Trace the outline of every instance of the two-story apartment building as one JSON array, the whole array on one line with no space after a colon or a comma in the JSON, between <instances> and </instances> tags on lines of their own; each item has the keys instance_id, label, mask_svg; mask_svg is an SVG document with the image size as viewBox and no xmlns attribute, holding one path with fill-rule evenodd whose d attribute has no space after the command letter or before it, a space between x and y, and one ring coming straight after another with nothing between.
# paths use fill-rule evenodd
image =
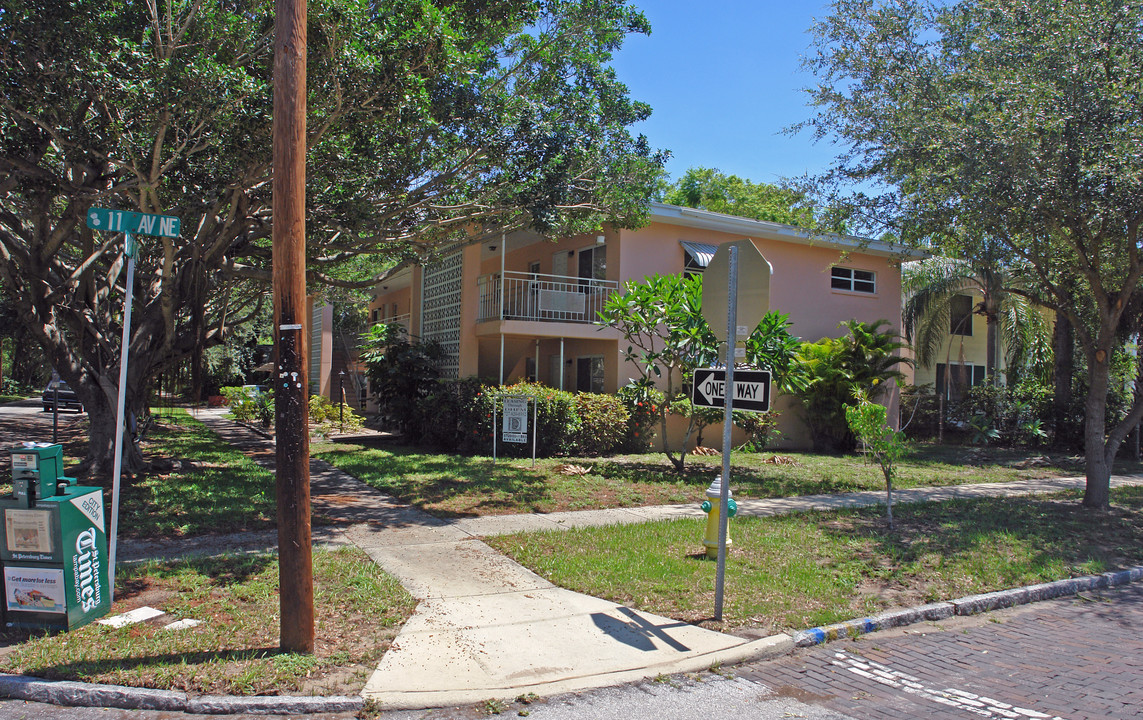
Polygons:
<instances>
[{"instance_id":1,"label":"two-story apartment building","mask_svg":"<svg viewBox=\"0 0 1143 720\"><path fill-rule=\"evenodd\" d=\"M649 224L637 230L606 228L595 234L553 239L524 231L456 245L429 266L403 265L381 278L369 310L372 322L397 321L405 324L413 337L441 342L450 356L444 373L456 377L475 375L506 383L525 378L572 391L613 392L639 374L624 359L625 346L616 330L594 324L604 300L627 280L639 280L654 273L702 272L719 244L749 238L772 265L770 308L790 315L792 333L808 340L843 334L838 324L845 320L888 320L899 329L901 312L900 247L852 237L813 234L801 228L652 202ZM795 445L803 438L795 412L782 416L782 435ZM778 399L779 411L789 406L788 400ZM895 396L888 401L895 411Z\"/></svg>"}]
</instances>

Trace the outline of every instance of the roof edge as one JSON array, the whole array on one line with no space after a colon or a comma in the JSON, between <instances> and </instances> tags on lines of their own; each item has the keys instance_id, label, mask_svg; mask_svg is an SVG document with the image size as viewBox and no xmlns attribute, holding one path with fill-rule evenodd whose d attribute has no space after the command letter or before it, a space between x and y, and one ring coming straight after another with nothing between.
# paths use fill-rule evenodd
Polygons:
<instances>
[{"instance_id":1,"label":"roof edge","mask_svg":"<svg viewBox=\"0 0 1143 720\"><path fill-rule=\"evenodd\" d=\"M845 250L854 250L875 255L901 257L905 259L920 259L928 257L928 253L896 244L854 236L814 232L797 226L736 216L694 208L673 205L652 201L649 206L649 216L652 221L695 228L747 235L753 237L775 237L782 241L806 245L818 244Z\"/></svg>"}]
</instances>

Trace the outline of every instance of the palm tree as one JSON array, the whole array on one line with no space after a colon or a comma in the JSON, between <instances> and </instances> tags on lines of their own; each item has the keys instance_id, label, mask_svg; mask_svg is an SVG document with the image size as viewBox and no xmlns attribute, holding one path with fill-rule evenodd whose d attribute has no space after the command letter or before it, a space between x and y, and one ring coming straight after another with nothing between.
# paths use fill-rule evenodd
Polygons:
<instances>
[{"instance_id":1,"label":"palm tree","mask_svg":"<svg viewBox=\"0 0 1143 720\"><path fill-rule=\"evenodd\" d=\"M986 323L986 377L995 383L1002 345L1006 352L1006 367L1012 372L1031 365L1044 370L1050 357L1051 332L1047 322L1036 306L1021 293L1026 288L1018 273L1006 265L986 259L976 262L944 257L933 258L905 264L902 269L903 289L907 297L903 313L903 323L906 336L912 343L918 364L931 368L950 333L958 329L952 327L954 298L966 295L978 300L971 305L971 313L984 316Z\"/></svg>"}]
</instances>

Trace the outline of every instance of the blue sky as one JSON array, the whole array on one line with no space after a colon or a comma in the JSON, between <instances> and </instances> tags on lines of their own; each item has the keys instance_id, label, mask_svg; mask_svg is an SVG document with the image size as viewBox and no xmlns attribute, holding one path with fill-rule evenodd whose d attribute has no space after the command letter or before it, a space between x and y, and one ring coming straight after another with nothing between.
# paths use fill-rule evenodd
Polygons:
<instances>
[{"instance_id":1,"label":"blue sky","mask_svg":"<svg viewBox=\"0 0 1143 720\"><path fill-rule=\"evenodd\" d=\"M673 156L666 167L675 180L691 166L707 166L756 181L768 182L825 169L836 149L826 141L813 144L807 131L791 137L780 133L783 128L812 115L801 89L811 84L813 77L799 67L801 59L807 52L811 36L806 32L815 17L825 17L828 3L793 0L783 2L739 0L635 0L653 26L651 36L631 36L612 61L620 79L628 85L632 97L650 104L655 114L633 129L646 135L654 147L671 150Z\"/></svg>"}]
</instances>

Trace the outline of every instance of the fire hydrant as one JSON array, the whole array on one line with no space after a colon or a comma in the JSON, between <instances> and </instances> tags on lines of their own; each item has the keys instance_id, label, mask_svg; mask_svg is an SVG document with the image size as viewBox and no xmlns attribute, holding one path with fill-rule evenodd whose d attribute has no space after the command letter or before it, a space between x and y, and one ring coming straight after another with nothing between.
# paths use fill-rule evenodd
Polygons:
<instances>
[{"instance_id":1,"label":"fire hydrant","mask_svg":"<svg viewBox=\"0 0 1143 720\"><path fill-rule=\"evenodd\" d=\"M721 493L721 486L722 480L721 475L714 479L705 492L708 499L703 502L701 506L702 510L708 514L708 519L703 543L706 548L707 558L716 559L718 555L718 541ZM737 511L737 504L731 497L728 487L728 518L734 517ZM726 545L728 549L732 544L728 529L726 540Z\"/></svg>"}]
</instances>

